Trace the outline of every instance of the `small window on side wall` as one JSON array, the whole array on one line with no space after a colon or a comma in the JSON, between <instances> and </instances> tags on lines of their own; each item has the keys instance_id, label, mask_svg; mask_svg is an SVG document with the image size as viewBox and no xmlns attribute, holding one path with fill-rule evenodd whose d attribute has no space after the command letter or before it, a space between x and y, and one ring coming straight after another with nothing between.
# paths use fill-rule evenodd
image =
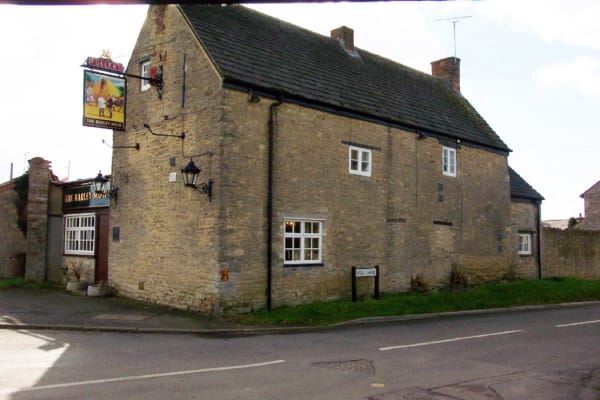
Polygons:
<instances>
[{"instance_id":1,"label":"small window on side wall","mask_svg":"<svg viewBox=\"0 0 600 400\"><path fill-rule=\"evenodd\" d=\"M360 148L361 147L349 146L349 173L366 176L371 176L371 161L372 153L370 149Z\"/></svg>"},{"instance_id":2,"label":"small window on side wall","mask_svg":"<svg viewBox=\"0 0 600 400\"><path fill-rule=\"evenodd\" d=\"M141 64L141 68L140 75L145 78L149 78L150 76L151 61L147 61ZM144 79L140 79L141 85L140 90L143 91L148 90L151 86L148 80Z\"/></svg>"},{"instance_id":3,"label":"small window on side wall","mask_svg":"<svg viewBox=\"0 0 600 400\"><path fill-rule=\"evenodd\" d=\"M456 149L444 146L442 153L442 167L443 175L455 177L457 169L456 156Z\"/></svg>"},{"instance_id":4,"label":"small window on side wall","mask_svg":"<svg viewBox=\"0 0 600 400\"><path fill-rule=\"evenodd\" d=\"M519 255L531 255L532 253L532 245L531 247L532 239L532 235L529 233L519 233L519 238L518 251Z\"/></svg>"}]
</instances>

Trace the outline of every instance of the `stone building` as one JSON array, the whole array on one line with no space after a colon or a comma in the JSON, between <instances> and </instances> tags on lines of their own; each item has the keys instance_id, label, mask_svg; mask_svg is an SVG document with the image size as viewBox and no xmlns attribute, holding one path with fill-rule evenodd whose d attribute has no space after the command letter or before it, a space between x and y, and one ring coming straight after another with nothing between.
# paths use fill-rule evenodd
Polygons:
<instances>
[{"instance_id":1,"label":"stone building","mask_svg":"<svg viewBox=\"0 0 600 400\"><path fill-rule=\"evenodd\" d=\"M355 47L351 28L339 27L328 38L238 5L150 5L126 72L154 79L128 84L127 130L113 134L113 183L120 188L119 200L110 207L109 283L121 295L216 314L350 297L351 266L379 267L382 292L406 291L416 276L430 287L447 286L452 270L459 271L473 282L493 280L510 273L519 257L519 237L526 232L533 242L539 228L539 201L536 214L528 215L511 190L511 177L507 159L510 149L460 93L460 60L453 57L433 62L431 76ZM535 277L537 254L530 245L529 262L519 262L519 273ZM199 166L196 185L183 185L185 167ZM368 277L358 285L365 295L371 286ZM136 143L139 151L129 150Z\"/></svg>"},{"instance_id":2,"label":"stone building","mask_svg":"<svg viewBox=\"0 0 600 400\"><path fill-rule=\"evenodd\" d=\"M62 268L77 264L81 272L81 278L90 283L108 280L108 227L109 185L104 192L96 192L92 187L93 178L68 182L59 181L52 171L50 162L40 157L29 160L29 169L25 175L0 185L0 277L11 277L22 276L29 280L41 282L62 283L65 278ZM16 201L21 196L21 202Z\"/></svg>"},{"instance_id":3,"label":"stone building","mask_svg":"<svg viewBox=\"0 0 600 400\"><path fill-rule=\"evenodd\" d=\"M509 167L510 186L511 194L511 216L513 227L513 231L511 235L515 243L512 247L518 249L513 260L513 273L520 277L527 278L534 278L542 276L541 238L541 202L545 199L534 189L515 171Z\"/></svg>"},{"instance_id":4,"label":"stone building","mask_svg":"<svg viewBox=\"0 0 600 400\"><path fill-rule=\"evenodd\" d=\"M574 228L585 230L600 231L600 180L579 196L584 199L584 218L581 218Z\"/></svg>"}]
</instances>

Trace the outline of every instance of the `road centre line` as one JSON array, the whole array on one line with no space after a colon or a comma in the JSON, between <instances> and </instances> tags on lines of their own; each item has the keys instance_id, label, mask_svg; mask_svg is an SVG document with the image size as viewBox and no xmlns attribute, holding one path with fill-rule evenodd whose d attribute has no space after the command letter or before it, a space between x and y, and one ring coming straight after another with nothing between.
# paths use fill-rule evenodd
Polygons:
<instances>
[{"instance_id":1,"label":"road centre line","mask_svg":"<svg viewBox=\"0 0 600 400\"><path fill-rule=\"evenodd\" d=\"M566 327L576 326L590 324L600 323L600 320L593 320L591 321L586 321L573 323L557 325L555 327L559 328Z\"/></svg>"},{"instance_id":2,"label":"road centre line","mask_svg":"<svg viewBox=\"0 0 600 400\"><path fill-rule=\"evenodd\" d=\"M88 385L97 384L119 382L140 380L167 377L214 372L226 371L262 367L285 363L285 360L275 360L259 363L253 363L249 364L219 367L191 370L152 374L103 379L64 383L30 387L31 388L22 388L4 389L0 390L0 394L5 394L25 392L46 390L51 389L65 388Z\"/></svg>"},{"instance_id":3,"label":"road centre line","mask_svg":"<svg viewBox=\"0 0 600 400\"><path fill-rule=\"evenodd\" d=\"M431 345L446 343L481 338L495 336L511 334L523 332L523 330L510 330L512 331L507 331L476 335L472 336L453 338L436 341L418 343L406 345L392 346L379 348L380 351L384 351L409 348L420 347Z\"/></svg>"}]
</instances>

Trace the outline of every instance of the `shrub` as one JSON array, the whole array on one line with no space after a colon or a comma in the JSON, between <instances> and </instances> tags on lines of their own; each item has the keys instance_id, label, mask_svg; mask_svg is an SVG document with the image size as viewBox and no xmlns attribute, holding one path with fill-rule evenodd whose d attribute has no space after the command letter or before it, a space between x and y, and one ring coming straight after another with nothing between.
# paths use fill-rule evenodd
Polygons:
<instances>
[{"instance_id":1,"label":"shrub","mask_svg":"<svg viewBox=\"0 0 600 400\"><path fill-rule=\"evenodd\" d=\"M413 292L426 292L429 290L429 286L422 275L419 272L411 277L410 284L410 290Z\"/></svg>"},{"instance_id":2,"label":"shrub","mask_svg":"<svg viewBox=\"0 0 600 400\"><path fill-rule=\"evenodd\" d=\"M462 272L460 266L453 264L450 275L450 286L452 289L459 288L465 288L469 286L469 281L467 275Z\"/></svg>"}]
</instances>

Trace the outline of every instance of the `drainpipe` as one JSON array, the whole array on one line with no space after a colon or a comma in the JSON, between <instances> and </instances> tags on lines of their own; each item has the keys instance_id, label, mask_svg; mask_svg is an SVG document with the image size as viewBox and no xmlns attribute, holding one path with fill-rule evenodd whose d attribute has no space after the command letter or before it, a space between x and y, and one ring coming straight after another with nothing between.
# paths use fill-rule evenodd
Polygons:
<instances>
[{"instance_id":1,"label":"drainpipe","mask_svg":"<svg viewBox=\"0 0 600 400\"><path fill-rule=\"evenodd\" d=\"M537 252L536 250L537 256L538 279L542 279L542 270L541 247L541 237L542 233L541 228L541 201L537 200L536 202L537 210Z\"/></svg>"},{"instance_id":2,"label":"drainpipe","mask_svg":"<svg viewBox=\"0 0 600 400\"><path fill-rule=\"evenodd\" d=\"M270 312L272 308L272 263L273 219L273 185L274 141L275 127L274 122L275 108L282 104L281 98L278 98L276 102L272 103L269 107L268 134L269 134L268 143L268 173L267 204L267 308Z\"/></svg>"}]
</instances>

